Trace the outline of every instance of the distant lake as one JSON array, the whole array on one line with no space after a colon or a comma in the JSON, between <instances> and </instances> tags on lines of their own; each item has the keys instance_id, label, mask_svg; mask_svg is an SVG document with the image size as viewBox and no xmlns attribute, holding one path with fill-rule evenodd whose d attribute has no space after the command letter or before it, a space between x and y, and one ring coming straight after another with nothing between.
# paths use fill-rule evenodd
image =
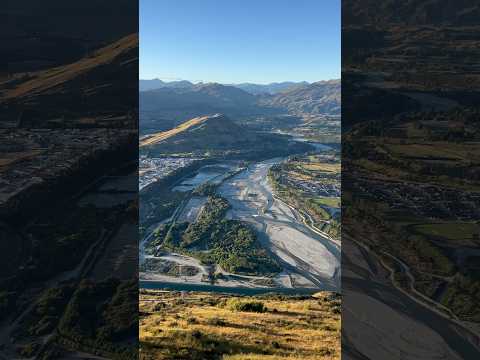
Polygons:
<instances>
[{"instance_id":1,"label":"distant lake","mask_svg":"<svg viewBox=\"0 0 480 360\"><path fill-rule=\"evenodd\" d=\"M332 149L334 148L330 145L325 144L306 139L305 138L300 136L297 136L292 138L293 141L301 142L306 143L314 147L316 151L327 151Z\"/></svg>"}]
</instances>

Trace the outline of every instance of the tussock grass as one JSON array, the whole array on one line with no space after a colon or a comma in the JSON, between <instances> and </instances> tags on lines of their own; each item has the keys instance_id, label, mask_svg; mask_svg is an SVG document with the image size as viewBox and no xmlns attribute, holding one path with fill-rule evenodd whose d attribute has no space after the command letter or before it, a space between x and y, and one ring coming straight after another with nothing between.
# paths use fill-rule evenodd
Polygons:
<instances>
[{"instance_id":1,"label":"tussock grass","mask_svg":"<svg viewBox=\"0 0 480 360\"><path fill-rule=\"evenodd\" d=\"M318 359L340 359L340 297L331 293L322 292L310 297L269 296L245 297L200 293L187 293L180 304L178 300L180 295L176 292L150 292L141 294L140 305L143 316L140 321L140 338L141 344L140 359L225 359L229 360ZM264 312L238 310L243 307L261 309ZM158 301L165 305L158 306Z\"/></svg>"},{"instance_id":2,"label":"tussock grass","mask_svg":"<svg viewBox=\"0 0 480 360\"><path fill-rule=\"evenodd\" d=\"M231 298L227 303L228 306L230 310L236 311L251 312L263 313L267 311L267 309L262 301L248 301L240 300L235 298Z\"/></svg>"}]
</instances>

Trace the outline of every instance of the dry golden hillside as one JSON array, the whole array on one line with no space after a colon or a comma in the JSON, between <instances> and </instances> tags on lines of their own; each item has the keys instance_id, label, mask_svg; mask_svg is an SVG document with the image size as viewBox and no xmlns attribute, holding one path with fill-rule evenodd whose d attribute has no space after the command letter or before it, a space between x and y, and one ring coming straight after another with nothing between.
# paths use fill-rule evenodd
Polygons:
<instances>
[{"instance_id":1,"label":"dry golden hillside","mask_svg":"<svg viewBox=\"0 0 480 360\"><path fill-rule=\"evenodd\" d=\"M180 133L194 126L199 125L209 119L209 116L205 116L201 117L197 117L189 120L185 122L173 129L163 132L159 132L151 135L147 137L140 141L140 147L154 145L160 142Z\"/></svg>"},{"instance_id":2,"label":"dry golden hillside","mask_svg":"<svg viewBox=\"0 0 480 360\"><path fill-rule=\"evenodd\" d=\"M207 293L188 293L182 297L179 292L157 292L143 290L140 297L140 359L192 359L255 360L298 359L311 360L318 359L327 360L340 359L340 297L334 294L325 292L319 293L314 297L293 297L272 295L253 297L244 297Z\"/></svg>"},{"instance_id":3,"label":"dry golden hillside","mask_svg":"<svg viewBox=\"0 0 480 360\"><path fill-rule=\"evenodd\" d=\"M73 62L38 71L18 73L0 83L0 119L13 127L105 127L136 128L136 109L138 105L138 98L131 95L137 93L138 85L138 34L132 34L94 51L85 53L83 58Z\"/></svg>"},{"instance_id":4,"label":"dry golden hillside","mask_svg":"<svg viewBox=\"0 0 480 360\"><path fill-rule=\"evenodd\" d=\"M96 51L88 57L83 58L76 62L70 64L36 72L29 75L33 78L6 92L3 98L7 99L20 97L28 94L30 95L47 91L47 90L62 85L68 81L75 79L103 65L107 65L113 61L122 54L138 47L138 34L133 34L123 38L118 41Z\"/></svg>"}]
</instances>

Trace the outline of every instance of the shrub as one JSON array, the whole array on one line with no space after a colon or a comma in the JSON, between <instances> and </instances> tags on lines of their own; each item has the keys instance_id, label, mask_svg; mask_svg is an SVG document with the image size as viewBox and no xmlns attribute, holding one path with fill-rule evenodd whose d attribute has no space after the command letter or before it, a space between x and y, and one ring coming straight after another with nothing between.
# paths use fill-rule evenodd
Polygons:
<instances>
[{"instance_id":1,"label":"shrub","mask_svg":"<svg viewBox=\"0 0 480 360\"><path fill-rule=\"evenodd\" d=\"M194 324L198 323L197 319L194 317L188 317L190 318L186 318L188 319L186 320L188 324Z\"/></svg>"},{"instance_id":2,"label":"shrub","mask_svg":"<svg viewBox=\"0 0 480 360\"><path fill-rule=\"evenodd\" d=\"M202 336L202 332L198 330L194 330L191 334L192 337L196 339L200 339Z\"/></svg>"},{"instance_id":3,"label":"shrub","mask_svg":"<svg viewBox=\"0 0 480 360\"><path fill-rule=\"evenodd\" d=\"M226 324L224 320L220 318L214 317L213 318L209 318L207 321L208 324L214 326L225 326Z\"/></svg>"},{"instance_id":4,"label":"shrub","mask_svg":"<svg viewBox=\"0 0 480 360\"><path fill-rule=\"evenodd\" d=\"M153 311L156 312L163 310L165 308L165 304L163 302L159 302L155 304L153 308Z\"/></svg>"},{"instance_id":5,"label":"shrub","mask_svg":"<svg viewBox=\"0 0 480 360\"><path fill-rule=\"evenodd\" d=\"M258 301L243 301L236 299L230 299L228 302L228 306L231 310L235 311L250 312L255 312L262 313L267 311L267 309L263 303Z\"/></svg>"}]
</instances>

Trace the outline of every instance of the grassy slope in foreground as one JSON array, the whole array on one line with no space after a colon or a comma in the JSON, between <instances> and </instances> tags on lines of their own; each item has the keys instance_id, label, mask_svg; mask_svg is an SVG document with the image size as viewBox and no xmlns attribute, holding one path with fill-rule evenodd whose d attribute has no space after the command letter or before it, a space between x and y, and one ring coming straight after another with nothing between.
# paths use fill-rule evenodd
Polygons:
<instances>
[{"instance_id":1,"label":"grassy slope in foreground","mask_svg":"<svg viewBox=\"0 0 480 360\"><path fill-rule=\"evenodd\" d=\"M159 292L142 290L140 297L140 359L199 359L251 360L300 359L308 360L319 359L340 359L340 298L332 293L322 292L310 297L293 297L270 295L251 297L244 297L207 293L188 293L182 298L178 292Z\"/></svg>"}]
</instances>

